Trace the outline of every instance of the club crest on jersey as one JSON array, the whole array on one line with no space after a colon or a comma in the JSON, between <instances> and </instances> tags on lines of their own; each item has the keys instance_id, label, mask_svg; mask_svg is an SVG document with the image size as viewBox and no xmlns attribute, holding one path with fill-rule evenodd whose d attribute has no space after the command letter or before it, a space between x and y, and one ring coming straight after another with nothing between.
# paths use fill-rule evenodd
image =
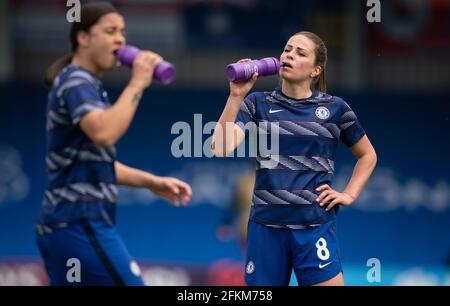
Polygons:
<instances>
[{"instance_id":1,"label":"club crest on jersey","mask_svg":"<svg viewBox=\"0 0 450 306\"><path fill-rule=\"evenodd\" d=\"M321 106L317 108L315 112L316 116L320 119L325 119L329 118L330 114L330 111L325 107Z\"/></svg>"},{"instance_id":2,"label":"club crest on jersey","mask_svg":"<svg viewBox=\"0 0 450 306\"><path fill-rule=\"evenodd\" d=\"M140 276L141 275L141 271L136 261L134 260L133 259L130 263L130 269L132 273L136 276Z\"/></svg>"},{"instance_id":3,"label":"club crest on jersey","mask_svg":"<svg viewBox=\"0 0 450 306\"><path fill-rule=\"evenodd\" d=\"M255 269L255 265L254 265L253 261L249 261L246 266L246 272L247 274L251 274L253 273Z\"/></svg>"}]
</instances>

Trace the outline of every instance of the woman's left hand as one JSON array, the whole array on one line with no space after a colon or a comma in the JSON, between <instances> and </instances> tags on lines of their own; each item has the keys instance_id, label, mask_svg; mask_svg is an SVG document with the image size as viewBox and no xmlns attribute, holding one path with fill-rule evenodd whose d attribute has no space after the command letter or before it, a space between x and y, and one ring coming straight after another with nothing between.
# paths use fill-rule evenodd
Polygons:
<instances>
[{"instance_id":1,"label":"woman's left hand","mask_svg":"<svg viewBox=\"0 0 450 306\"><path fill-rule=\"evenodd\" d=\"M192 193L191 187L187 183L180 180L176 178L170 177L155 177L155 180L149 188L153 193L171 202L173 205L178 206L181 204L184 206L188 203L191 197Z\"/></svg>"},{"instance_id":2,"label":"woman's left hand","mask_svg":"<svg viewBox=\"0 0 450 306\"><path fill-rule=\"evenodd\" d=\"M317 191L321 192L316 201L320 203L319 205L322 206L327 205L327 203L329 203L327 207L326 206L326 211L328 211L333 208L336 204L347 206L351 205L354 202L355 198L345 193L341 193L334 190L329 186L329 185L325 184L317 188L316 191Z\"/></svg>"}]
</instances>

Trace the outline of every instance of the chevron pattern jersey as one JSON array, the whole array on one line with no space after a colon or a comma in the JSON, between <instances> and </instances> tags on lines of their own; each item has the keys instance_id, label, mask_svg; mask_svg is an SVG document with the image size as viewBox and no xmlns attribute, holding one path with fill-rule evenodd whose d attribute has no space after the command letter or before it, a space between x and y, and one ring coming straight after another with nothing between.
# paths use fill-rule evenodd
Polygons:
<instances>
[{"instance_id":1,"label":"chevron pattern jersey","mask_svg":"<svg viewBox=\"0 0 450 306\"><path fill-rule=\"evenodd\" d=\"M42 211L39 221L40 225L59 225L82 219L104 220L109 224L115 224L115 206L118 193L114 168L115 156L115 147L105 148L94 144L79 127L79 122L84 115L93 110L102 110L110 107L109 99L100 82L94 75L78 66L72 64L65 67L55 79L48 96L46 128L47 136L47 147L46 160L48 179L47 187L44 194Z\"/></svg>"},{"instance_id":2,"label":"chevron pattern jersey","mask_svg":"<svg viewBox=\"0 0 450 306\"><path fill-rule=\"evenodd\" d=\"M338 97L329 95L318 91L313 91L312 96L305 99L293 99L283 94L278 88L270 92L256 92L249 94L242 103L236 121L241 126L256 125L259 132L256 137L267 137L270 143L272 133L278 133L278 149L275 153L263 154L259 149L256 158L256 178L252 202L250 217L253 221L274 227L299 229L311 226L316 226L335 218L338 210L338 205L328 212L315 201L319 193L314 190L322 184L331 184L334 171L334 164L336 149L339 141L350 147L360 140L366 134L354 112L345 101Z\"/></svg>"}]
</instances>

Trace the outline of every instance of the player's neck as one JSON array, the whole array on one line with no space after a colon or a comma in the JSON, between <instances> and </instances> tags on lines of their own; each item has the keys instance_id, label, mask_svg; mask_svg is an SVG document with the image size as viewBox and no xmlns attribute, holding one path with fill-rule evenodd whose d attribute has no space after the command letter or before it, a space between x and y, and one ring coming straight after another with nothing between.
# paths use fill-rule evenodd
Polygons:
<instances>
[{"instance_id":1,"label":"player's neck","mask_svg":"<svg viewBox=\"0 0 450 306\"><path fill-rule=\"evenodd\" d=\"M103 72L91 61L88 60L83 56L77 53L75 53L72 59L71 63L76 65L88 71L94 75L98 78L100 78L101 77Z\"/></svg>"},{"instance_id":2,"label":"player's neck","mask_svg":"<svg viewBox=\"0 0 450 306\"><path fill-rule=\"evenodd\" d=\"M294 84L284 81L283 80L281 89L283 93L283 94L289 97L296 99L302 99L309 98L312 94L312 93L309 82L300 83Z\"/></svg>"}]
</instances>

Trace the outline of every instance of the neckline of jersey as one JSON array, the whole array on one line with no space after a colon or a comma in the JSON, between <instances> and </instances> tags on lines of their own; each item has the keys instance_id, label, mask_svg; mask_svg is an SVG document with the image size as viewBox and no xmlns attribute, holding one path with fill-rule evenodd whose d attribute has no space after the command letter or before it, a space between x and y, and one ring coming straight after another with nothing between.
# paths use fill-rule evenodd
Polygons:
<instances>
[{"instance_id":1,"label":"neckline of jersey","mask_svg":"<svg viewBox=\"0 0 450 306\"><path fill-rule=\"evenodd\" d=\"M101 80L98 77L88 70L76 64L71 63L67 66L74 68L75 69L81 70L87 73L92 77L100 84L101 84Z\"/></svg>"},{"instance_id":2,"label":"neckline of jersey","mask_svg":"<svg viewBox=\"0 0 450 306\"><path fill-rule=\"evenodd\" d=\"M291 101L296 104L299 103L306 102L313 99L317 98L319 95L319 91L315 90L316 89L312 90L312 95L306 98L296 99L286 95L283 93L280 87L277 87L275 91L278 94L289 102Z\"/></svg>"}]
</instances>

